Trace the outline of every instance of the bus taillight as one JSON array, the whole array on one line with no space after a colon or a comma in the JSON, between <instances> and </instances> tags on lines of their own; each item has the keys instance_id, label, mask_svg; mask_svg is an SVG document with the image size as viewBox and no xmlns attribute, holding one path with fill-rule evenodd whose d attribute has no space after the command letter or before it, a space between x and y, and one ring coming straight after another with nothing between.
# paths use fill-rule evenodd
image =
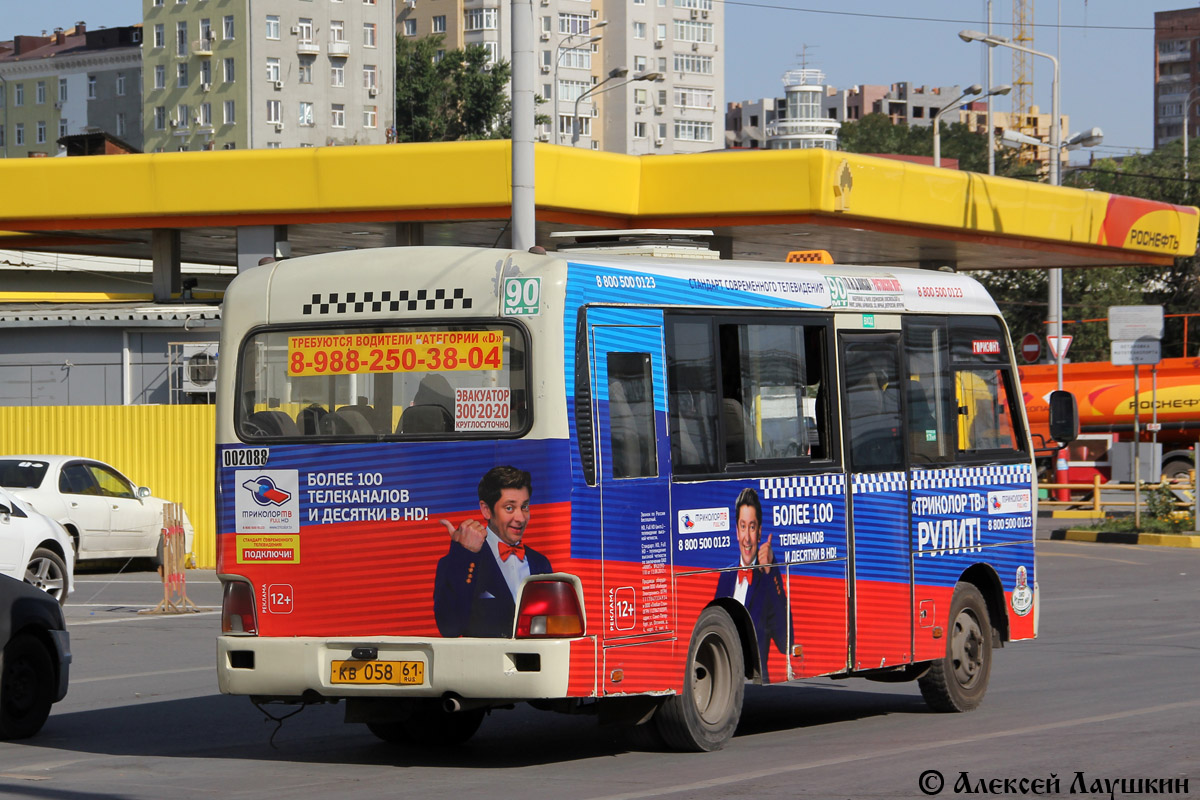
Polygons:
<instances>
[{"instance_id":1,"label":"bus taillight","mask_svg":"<svg viewBox=\"0 0 1200 800\"><path fill-rule=\"evenodd\" d=\"M570 582L558 580L530 581L525 584L517 619L516 636L520 638L580 637L584 632L583 614L574 585Z\"/></svg>"},{"instance_id":2,"label":"bus taillight","mask_svg":"<svg viewBox=\"0 0 1200 800\"><path fill-rule=\"evenodd\" d=\"M242 581L227 581L224 587L222 603L222 633L232 633L257 634L257 629L253 592L250 584Z\"/></svg>"}]
</instances>

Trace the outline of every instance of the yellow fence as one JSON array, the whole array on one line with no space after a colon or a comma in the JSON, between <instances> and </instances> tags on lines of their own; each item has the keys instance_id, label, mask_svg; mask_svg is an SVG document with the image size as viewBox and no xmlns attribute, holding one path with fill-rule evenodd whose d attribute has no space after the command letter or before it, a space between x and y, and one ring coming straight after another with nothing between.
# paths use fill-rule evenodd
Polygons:
<instances>
[{"instance_id":1,"label":"yellow fence","mask_svg":"<svg viewBox=\"0 0 1200 800\"><path fill-rule=\"evenodd\" d=\"M211 405L115 406L86 406L0 407L0 440L4 454L63 454L91 458L110 463L138 485L149 487L155 496L183 504L194 529L193 551L198 568L215 568L215 495L214 491L215 407Z\"/></svg>"}]
</instances>

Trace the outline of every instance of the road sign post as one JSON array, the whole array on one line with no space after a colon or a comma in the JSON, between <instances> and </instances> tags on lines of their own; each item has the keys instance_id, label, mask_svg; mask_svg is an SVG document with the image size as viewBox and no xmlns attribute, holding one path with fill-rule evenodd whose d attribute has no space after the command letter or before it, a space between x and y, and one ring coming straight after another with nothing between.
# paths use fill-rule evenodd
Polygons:
<instances>
[{"instance_id":1,"label":"road sign post","mask_svg":"<svg viewBox=\"0 0 1200 800\"><path fill-rule=\"evenodd\" d=\"M1139 413L1140 409L1139 386L1139 368L1143 364L1157 365L1161 358L1161 343L1164 327L1162 306L1115 306L1108 309L1108 331L1111 342L1111 362L1115 365L1134 365L1134 493L1135 530L1140 530L1140 486L1141 482ZM1155 430L1157 426L1157 386L1155 369L1152 390L1152 406L1155 410L1153 417ZM1157 430L1153 434L1153 441L1157 443Z\"/></svg>"},{"instance_id":2,"label":"road sign post","mask_svg":"<svg viewBox=\"0 0 1200 800\"><path fill-rule=\"evenodd\" d=\"M1060 357L1065 359L1067 353L1073 340L1073 336L1069 335L1063 336L1047 336L1047 344L1052 357L1057 361ZM1061 356L1059 352L1061 346Z\"/></svg>"},{"instance_id":3,"label":"road sign post","mask_svg":"<svg viewBox=\"0 0 1200 800\"><path fill-rule=\"evenodd\" d=\"M1021 351L1023 359L1028 363L1035 363L1041 355L1041 340L1035 333L1030 333L1023 337L1021 344Z\"/></svg>"}]
</instances>

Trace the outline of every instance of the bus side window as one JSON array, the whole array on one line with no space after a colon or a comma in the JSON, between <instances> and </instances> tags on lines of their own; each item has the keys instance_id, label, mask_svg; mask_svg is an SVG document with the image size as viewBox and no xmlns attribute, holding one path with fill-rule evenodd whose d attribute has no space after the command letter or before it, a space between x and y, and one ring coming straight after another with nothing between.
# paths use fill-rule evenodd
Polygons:
<instances>
[{"instance_id":1,"label":"bus side window","mask_svg":"<svg viewBox=\"0 0 1200 800\"><path fill-rule=\"evenodd\" d=\"M872 343L857 342L846 345L844 365L846 383L847 415L849 420L851 465L856 472L893 468L901 464L903 453L901 434L900 398L899 383L893 351Z\"/></svg>"},{"instance_id":2,"label":"bus side window","mask_svg":"<svg viewBox=\"0 0 1200 800\"><path fill-rule=\"evenodd\" d=\"M951 317L949 321L952 363L954 367L954 389L957 406L957 453L960 458L992 457L1023 452L1025 448L1025 433L1017 416L1013 414L1014 403L1022 400L1014 391L1008 352L1008 335L998 317Z\"/></svg>"},{"instance_id":3,"label":"bus side window","mask_svg":"<svg viewBox=\"0 0 1200 800\"><path fill-rule=\"evenodd\" d=\"M950 387L949 348L944 320L924 319L909 319L905 327L905 349L908 386L906 395L909 442L913 461L918 464L947 460L953 456L958 412Z\"/></svg>"},{"instance_id":4,"label":"bus side window","mask_svg":"<svg viewBox=\"0 0 1200 800\"><path fill-rule=\"evenodd\" d=\"M998 450L1018 450L1014 426L1006 395L1003 373L999 370L959 370L956 374L956 387L959 404L959 451Z\"/></svg>"},{"instance_id":5,"label":"bus side window","mask_svg":"<svg viewBox=\"0 0 1200 800\"><path fill-rule=\"evenodd\" d=\"M673 472L677 474L713 473L719 469L717 454L717 423L718 407L713 329L709 318L682 318L670 320L667 325L667 361L670 390L670 430Z\"/></svg>"},{"instance_id":6,"label":"bus side window","mask_svg":"<svg viewBox=\"0 0 1200 800\"><path fill-rule=\"evenodd\" d=\"M805 328L804 344L805 348L804 369L805 395L803 399L803 417L807 454L814 459L826 459L832 457L829 448L829 427L828 392L825 377L826 348L824 327L809 326Z\"/></svg>"},{"instance_id":7,"label":"bus side window","mask_svg":"<svg viewBox=\"0 0 1200 800\"><path fill-rule=\"evenodd\" d=\"M646 353L632 353L610 352L607 356L610 437L613 477L618 478L651 477L657 475L657 459L654 426L653 388L650 355Z\"/></svg>"},{"instance_id":8,"label":"bus side window","mask_svg":"<svg viewBox=\"0 0 1200 800\"><path fill-rule=\"evenodd\" d=\"M832 416L828 376L828 320L798 315L741 315L730 313L715 317L681 316L667 320L667 358L673 471L676 475L721 473L731 468L740 472L753 465L771 469L784 468L770 462L792 462L832 459L834 451L830 432Z\"/></svg>"}]
</instances>

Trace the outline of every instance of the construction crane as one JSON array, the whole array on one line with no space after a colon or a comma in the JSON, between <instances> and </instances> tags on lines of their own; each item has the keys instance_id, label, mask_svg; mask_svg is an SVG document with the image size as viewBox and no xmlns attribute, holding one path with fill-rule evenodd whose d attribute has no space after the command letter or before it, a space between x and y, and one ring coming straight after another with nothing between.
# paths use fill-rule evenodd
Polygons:
<instances>
[{"instance_id":1,"label":"construction crane","mask_svg":"<svg viewBox=\"0 0 1200 800\"><path fill-rule=\"evenodd\" d=\"M1032 113L1033 84L1032 55L1018 50L1012 50L1013 88L1012 95L1012 124L1020 133L1031 136L1037 136L1037 122ZM1013 0L1013 42L1021 47L1033 48L1032 22L1034 15L1034 0ZM1035 160L1035 149L1021 148L1019 158L1023 163Z\"/></svg>"}]
</instances>

